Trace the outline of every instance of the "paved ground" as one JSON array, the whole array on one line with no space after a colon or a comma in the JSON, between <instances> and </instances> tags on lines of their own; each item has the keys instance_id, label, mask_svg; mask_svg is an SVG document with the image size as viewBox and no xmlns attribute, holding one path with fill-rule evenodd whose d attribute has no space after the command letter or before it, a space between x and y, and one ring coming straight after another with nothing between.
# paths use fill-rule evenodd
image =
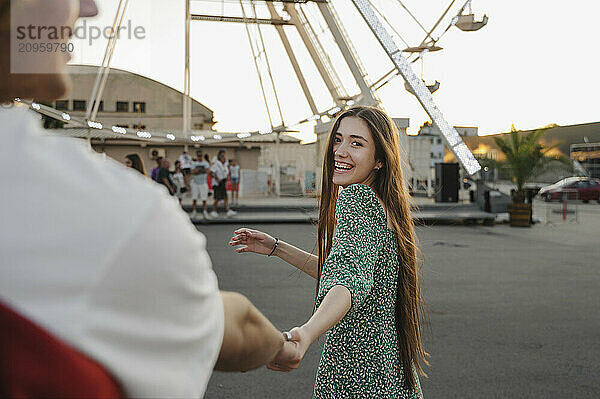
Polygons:
<instances>
[{"instance_id":1,"label":"paved ground","mask_svg":"<svg viewBox=\"0 0 600 399\"><path fill-rule=\"evenodd\" d=\"M507 225L485 226L446 226L420 227L418 231L424 254L424 291L429 307L430 325L424 336L427 349L431 354L428 379L421 379L426 398L600 398L600 208L598 204L581 204L579 211L579 223L540 223L529 229L511 228ZM246 295L282 330L304 322L311 314L315 287L314 282L280 260L250 254L238 255L225 244L236 226L228 225L198 226L208 236L208 246L222 289L240 291ZM243 374L214 373L205 398L310 398L321 348L314 343L299 370L289 374L281 374L262 369ZM309 250L313 248L316 237L314 227L306 224L253 225ZM546 215L545 203L536 203L536 214Z\"/></svg>"}]
</instances>

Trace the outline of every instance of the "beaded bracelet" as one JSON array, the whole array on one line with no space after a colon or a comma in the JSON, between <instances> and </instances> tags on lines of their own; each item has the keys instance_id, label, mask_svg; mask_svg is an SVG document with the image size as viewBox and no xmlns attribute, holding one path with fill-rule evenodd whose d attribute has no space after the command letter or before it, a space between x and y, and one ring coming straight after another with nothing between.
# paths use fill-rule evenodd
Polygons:
<instances>
[{"instance_id":1,"label":"beaded bracelet","mask_svg":"<svg viewBox=\"0 0 600 399\"><path fill-rule=\"evenodd\" d=\"M271 252L268 256L269 257L271 257L274 253L278 245L279 239L280 238L276 238L276 241L273 248Z\"/></svg>"}]
</instances>

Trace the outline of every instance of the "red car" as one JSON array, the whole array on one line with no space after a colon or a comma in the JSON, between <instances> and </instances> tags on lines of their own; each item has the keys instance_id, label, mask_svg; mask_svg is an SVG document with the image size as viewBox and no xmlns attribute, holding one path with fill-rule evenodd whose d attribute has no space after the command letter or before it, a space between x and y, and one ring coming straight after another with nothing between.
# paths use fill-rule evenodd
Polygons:
<instances>
[{"instance_id":1,"label":"red car","mask_svg":"<svg viewBox=\"0 0 600 399\"><path fill-rule=\"evenodd\" d=\"M596 200L600 204L600 179L583 177L569 177L551 185L542 188L538 193L540 197L546 201L560 201L565 197L570 200L582 200L585 204L591 200Z\"/></svg>"}]
</instances>

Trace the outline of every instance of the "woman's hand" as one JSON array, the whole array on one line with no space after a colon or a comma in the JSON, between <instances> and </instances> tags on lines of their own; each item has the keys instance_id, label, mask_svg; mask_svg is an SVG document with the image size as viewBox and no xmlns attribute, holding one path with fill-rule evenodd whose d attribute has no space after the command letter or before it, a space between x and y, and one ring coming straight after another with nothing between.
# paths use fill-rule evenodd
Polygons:
<instances>
[{"instance_id":1,"label":"woman's hand","mask_svg":"<svg viewBox=\"0 0 600 399\"><path fill-rule=\"evenodd\" d=\"M273 360L266 367L271 370L275 371L288 372L292 371L298 368L306 352L312 341L306 332L300 327L296 327L283 335L287 335L286 341L283 347Z\"/></svg>"},{"instance_id":2,"label":"woman's hand","mask_svg":"<svg viewBox=\"0 0 600 399\"><path fill-rule=\"evenodd\" d=\"M237 253L252 252L259 254L268 255L270 254L275 244L275 238L261 231L244 228L242 228L235 231L228 245L235 246L240 246L242 247L234 249Z\"/></svg>"}]
</instances>

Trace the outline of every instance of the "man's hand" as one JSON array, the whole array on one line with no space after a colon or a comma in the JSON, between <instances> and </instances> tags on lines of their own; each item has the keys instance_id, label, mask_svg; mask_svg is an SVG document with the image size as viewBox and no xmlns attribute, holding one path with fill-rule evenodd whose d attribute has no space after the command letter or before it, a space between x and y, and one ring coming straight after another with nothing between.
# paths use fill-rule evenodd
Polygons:
<instances>
[{"instance_id":1,"label":"man's hand","mask_svg":"<svg viewBox=\"0 0 600 399\"><path fill-rule=\"evenodd\" d=\"M308 348L312 342L308 336L308 334L302 330L302 328L297 327L284 334L286 334L290 340L286 340L283 347L271 362L267 366L267 368L274 371L289 372L298 368Z\"/></svg>"}]
</instances>

